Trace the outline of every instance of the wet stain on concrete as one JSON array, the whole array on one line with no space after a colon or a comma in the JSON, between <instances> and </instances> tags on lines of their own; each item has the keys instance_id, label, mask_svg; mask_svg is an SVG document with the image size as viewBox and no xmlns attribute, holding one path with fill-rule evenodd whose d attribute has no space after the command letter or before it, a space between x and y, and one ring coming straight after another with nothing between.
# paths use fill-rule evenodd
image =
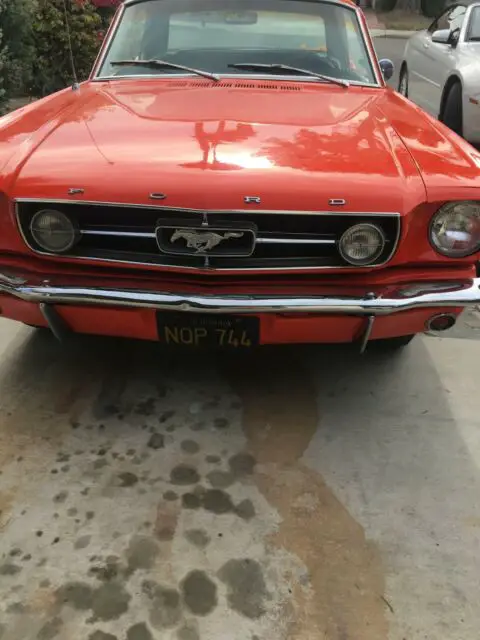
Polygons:
<instances>
[{"instance_id":1,"label":"wet stain on concrete","mask_svg":"<svg viewBox=\"0 0 480 640\"><path fill-rule=\"evenodd\" d=\"M117 636L114 635L109 633L104 632L100 630L98 630L89 635L88 640L118 640Z\"/></svg>"},{"instance_id":2,"label":"wet stain on concrete","mask_svg":"<svg viewBox=\"0 0 480 640\"><path fill-rule=\"evenodd\" d=\"M59 617L55 617L44 624L40 630L37 635L37 640L52 640L59 635L63 625L63 620Z\"/></svg>"},{"instance_id":3,"label":"wet stain on concrete","mask_svg":"<svg viewBox=\"0 0 480 640\"><path fill-rule=\"evenodd\" d=\"M206 489L198 485L194 492L189 492L182 495L182 508L193 510L201 508L217 515L233 513L246 520L253 518L255 514L254 507L250 500L245 500L235 506L230 495L226 492L220 489Z\"/></svg>"},{"instance_id":4,"label":"wet stain on concrete","mask_svg":"<svg viewBox=\"0 0 480 640\"><path fill-rule=\"evenodd\" d=\"M159 422L162 423L164 423L171 419L175 414L175 411L171 410L167 411L165 411L159 418Z\"/></svg>"},{"instance_id":5,"label":"wet stain on concrete","mask_svg":"<svg viewBox=\"0 0 480 640\"><path fill-rule=\"evenodd\" d=\"M208 576L205 572L198 570L193 570L184 578L181 584L181 589L185 606L194 614L200 616L205 616L211 613L217 605L217 586Z\"/></svg>"},{"instance_id":6,"label":"wet stain on concrete","mask_svg":"<svg viewBox=\"0 0 480 640\"><path fill-rule=\"evenodd\" d=\"M119 558L116 556L108 556L103 564L93 566L89 570L89 574L93 575L99 580L103 582L109 582L115 579L121 572L122 568L120 564Z\"/></svg>"},{"instance_id":7,"label":"wet stain on concrete","mask_svg":"<svg viewBox=\"0 0 480 640\"><path fill-rule=\"evenodd\" d=\"M219 489L210 489L212 490L207 490L203 496L202 503L204 509L216 514L223 514L235 511L234 505L229 494Z\"/></svg>"},{"instance_id":8,"label":"wet stain on concrete","mask_svg":"<svg viewBox=\"0 0 480 640\"><path fill-rule=\"evenodd\" d=\"M245 499L239 503L235 508L235 513L241 518L248 521L254 518L256 514L254 506L251 500Z\"/></svg>"},{"instance_id":9,"label":"wet stain on concrete","mask_svg":"<svg viewBox=\"0 0 480 640\"><path fill-rule=\"evenodd\" d=\"M151 580L145 580L142 585L142 590L151 602L149 619L152 626L156 629L160 630L175 627L180 621L182 614L182 609L180 596L179 592L175 589L161 585Z\"/></svg>"},{"instance_id":10,"label":"wet stain on concrete","mask_svg":"<svg viewBox=\"0 0 480 640\"><path fill-rule=\"evenodd\" d=\"M220 429L220 430L228 428L229 424L229 420L223 417L219 417L214 420L214 426L216 429Z\"/></svg>"},{"instance_id":11,"label":"wet stain on concrete","mask_svg":"<svg viewBox=\"0 0 480 640\"><path fill-rule=\"evenodd\" d=\"M5 576L13 576L21 572L22 569L23 568L13 563L8 563L8 562L1 565L0 566L0 575Z\"/></svg>"},{"instance_id":12,"label":"wet stain on concrete","mask_svg":"<svg viewBox=\"0 0 480 640\"><path fill-rule=\"evenodd\" d=\"M195 484L200 481L200 477L196 468L188 465L180 464L173 468L170 475L170 480L172 484L185 486Z\"/></svg>"},{"instance_id":13,"label":"wet stain on concrete","mask_svg":"<svg viewBox=\"0 0 480 640\"><path fill-rule=\"evenodd\" d=\"M144 622L138 623L130 627L127 631L127 640L154 640L152 633Z\"/></svg>"},{"instance_id":14,"label":"wet stain on concrete","mask_svg":"<svg viewBox=\"0 0 480 640\"><path fill-rule=\"evenodd\" d=\"M128 573L131 574L137 570L147 570L152 568L159 553L159 548L157 542L148 536L136 535L130 541L126 554L128 566Z\"/></svg>"},{"instance_id":15,"label":"wet stain on concrete","mask_svg":"<svg viewBox=\"0 0 480 640\"><path fill-rule=\"evenodd\" d=\"M54 503L61 504L65 502L68 496L68 492L66 491L62 491L60 492L54 496L53 501Z\"/></svg>"},{"instance_id":16,"label":"wet stain on concrete","mask_svg":"<svg viewBox=\"0 0 480 640\"><path fill-rule=\"evenodd\" d=\"M253 474L255 468L256 462L255 458L250 454L245 452L241 452L234 455L228 461L231 472L236 478L244 477Z\"/></svg>"},{"instance_id":17,"label":"wet stain on concrete","mask_svg":"<svg viewBox=\"0 0 480 640\"><path fill-rule=\"evenodd\" d=\"M133 473L129 472L124 472L119 474L118 473L118 478L120 485L120 487L131 487L137 484L138 482L138 476Z\"/></svg>"},{"instance_id":18,"label":"wet stain on concrete","mask_svg":"<svg viewBox=\"0 0 480 640\"><path fill-rule=\"evenodd\" d=\"M255 472L254 480L269 503L277 509L282 518L278 531L270 537L270 544L296 555L305 566L310 579L308 585L295 584L290 602L285 605L285 616L292 618L286 636L290 638L326 637L330 640L385 640L388 636L388 626L382 596L384 592L384 575L379 551L365 539L363 530L338 500L319 474L304 465L301 458L317 428L318 419L315 389L309 377L290 352L290 356L269 351L226 366L227 376L243 403L243 426L248 442L248 448L262 467L262 473ZM316 505L313 509L303 503L306 494L312 495Z\"/></svg>"},{"instance_id":19,"label":"wet stain on concrete","mask_svg":"<svg viewBox=\"0 0 480 640\"><path fill-rule=\"evenodd\" d=\"M219 464L221 461L221 457L217 455L210 454L205 457L206 462L210 464Z\"/></svg>"},{"instance_id":20,"label":"wet stain on concrete","mask_svg":"<svg viewBox=\"0 0 480 640\"><path fill-rule=\"evenodd\" d=\"M92 468L95 470L99 470L108 466L108 461L104 458L97 458L92 464Z\"/></svg>"},{"instance_id":21,"label":"wet stain on concrete","mask_svg":"<svg viewBox=\"0 0 480 640\"><path fill-rule=\"evenodd\" d=\"M182 507L186 509L199 509L201 505L201 499L199 495L192 493L186 493L182 495Z\"/></svg>"},{"instance_id":22,"label":"wet stain on concrete","mask_svg":"<svg viewBox=\"0 0 480 640\"><path fill-rule=\"evenodd\" d=\"M105 621L118 619L122 615L128 610L131 598L130 594L126 591L122 585L115 583L108 583L100 586L93 594L93 600L92 611L95 619Z\"/></svg>"},{"instance_id":23,"label":"wet stain on concrete","mask_svg":"<svg viewBox=\"0 0 480 640\"><path fill-rule=\"evenodd\" d=\"M206 548L210 542L210 537L207 532L202 529L190 529L185 532L185 538L193 545L201 549Z\"/></svg>"},{"instance_id":24,"label":"wet stain on concrete","mask_svg":"<svg viewBox=\"0 0 480 640\"><path fill-rule=\"evenodd\" d=\"M19 614L24 614L27 609L27 607L21 602L16 602L9 604L7 607L7 611L8 613Z\"/></svg>"},{"instance_id":25,"label":"wet stain on concrete","mask_svg":"<svg viewBox=\"0 0 480 640\"><path fill-rule=\"evenodd\" d=\"M90 543L91 539L91 535L85 535L80 537L75 541L74 545L74 549L78 550L86 548Z\"/></svg>"},{"instance_id":26,"label":"wet stain on concrete","mask_svg":"<svg viewBox=\"0 0 480 640\"><path fill-rule=\"evenodd\" d=\"M250 559L232 559L222 566L218 574L219 578L227 585L228 592L227 597L228 603L231 609L244 616L251 619L260 619L265 613L265 601L268 595L261 566L257 561Z\"/></svg>"},{"instance_id":27,"label":"wet stain on concrete","mask_svg":"<svg viewBox=\"0 0 480 640\"><path fill-rule=\"evenodd\" d=\"M145 400L138 403L134 413L136 413L147 417L153 415L155 411L155 398L149 398Z\"/></svg>"},{"instance_id":28,"label":"wet stain on concrete","mask_svg":"<svg viewBox=\"0 0 480 640\"><path fill-rule=\"evenodd\" d=\"M209 482L213 488L225 489L231 486L235 481L235 476L230 472L219 470L213 470L208 473L206 477Z\"/></svg>"},{"instance_id":29,"label":"wet stain on concrete","mask_svg":"<svg viewBox=\"0 0 480 640\"><path fill-rule=\"evenodd\" d=\"M176 636L177 640L200 640L200 635L198 629L198 623L194 620L190 620L185 622L182 627L177 630Z\"/></svg>"},{"instance_id":30,"label":"wet stain on concrete","mask_svg":"<svg viewBox=\"0 0 480 640\"><path fill-rule=\"evenodd\" d=\"M181 446L182 451L186 453L191 455L195 454L199 452L200 448L199 444L196 441L187 439L187 440L182 441Z\"/></svg>"},{"instance_id":31,"label":"wet stain on concrete","mask_svg":"<svg viewBox=\"0 0 480 640\"><path fill-rule=\"evenodd\" d=\"M91 586L85 583L77 582L71 582L73 583L68 583L59 588L56 593L58 603L68 605L77 610L86 611L92 608L94 591Z\"/></svg>"},{"instance_id":32,"label":"wet stain on concrete","mask_svg":"<svg viewBox=\"0 0 480 640\"><path fill-rule=\"evenodd\" d=\"M165 439L163 435L158 433L153 433L149 439L147 445L150 449L157 450L161 449L165 447Z\"/></svg>"},{"instance_id":33,"label":"wet stain on concrete","mask_svg":"<svg viewBox=\"0 0 480 640\"><path fill-rule=\"evenodd\" d=\"M163 498L167 501L174 501L178 500L178 495L176 492L168 490L163 494Z\"/></svg>"}]
</instances>

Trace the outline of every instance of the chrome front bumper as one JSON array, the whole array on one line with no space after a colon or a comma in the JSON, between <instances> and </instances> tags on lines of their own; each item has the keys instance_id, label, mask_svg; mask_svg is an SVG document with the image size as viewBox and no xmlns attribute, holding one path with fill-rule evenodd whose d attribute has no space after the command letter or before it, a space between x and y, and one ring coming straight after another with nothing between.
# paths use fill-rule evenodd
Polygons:
<instances>
[{"instance_id":1,"label":"chrome front bumper","mask_svg":"<svg viewBox=\"0 0 480 640\"><path fill-rule=\"evenodd\" d=\"M433 282L397 286L392 294L390 286L388 296L377 291L360 296L326 295L297 296L253 295L203 295L128 289L87 287L55 286L46 284L34 285L21 278L0 274L0 293L10 295L27 302L48 305L101 306L181 311L186 312L247 314L282 313L300 313L380 316L408 310L435 307L464 307L480 304L480 278L455 282Z\"/></svg>"}]
</instances>

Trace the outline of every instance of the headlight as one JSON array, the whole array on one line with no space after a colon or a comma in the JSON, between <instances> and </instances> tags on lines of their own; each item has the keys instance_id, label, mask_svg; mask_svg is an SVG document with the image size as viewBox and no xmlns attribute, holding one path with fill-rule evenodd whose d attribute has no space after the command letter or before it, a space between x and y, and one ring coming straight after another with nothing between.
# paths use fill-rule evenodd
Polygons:
<instances>
[{"instance_id":1,"label":"headlight","mask_svg":"<svg viewBox=\"0 0 480 640\"><path fill-rule=\"evenodd\" d=\"M430 240L435 249L442 255L459 258L467 256L474 253L480 249L480 202L470 201L449 203L440 208L438 212L433 216L430 226Z\"/></svg>"},{"instance_id":2,"label":"headlight","mask_svg":"<svg viewBox=\"0 0 480 640\"><path fill-rule=\"evenodd\" d=\"M351 227L344 232L339 241L338 246L340 254L345 261L355 266L362 266L370 264L376 260L381 254L385 246L385 237L381 229L372 224L359 224Z\"/></svg>"},{"instance_id":3,"label":"headlight","mask_svg":"<svg viewBox=\"0 0 480 640\"><path fill-rule=\"evenodd\" d=\"M76 225L71 219L61 212L56 210L41 210L34 215L30 224L30 230L33 238L37 245L45 251L53 253L64 253L68 251L72 248L79 238L78 230Z\"/></svg>"}]
</instances>

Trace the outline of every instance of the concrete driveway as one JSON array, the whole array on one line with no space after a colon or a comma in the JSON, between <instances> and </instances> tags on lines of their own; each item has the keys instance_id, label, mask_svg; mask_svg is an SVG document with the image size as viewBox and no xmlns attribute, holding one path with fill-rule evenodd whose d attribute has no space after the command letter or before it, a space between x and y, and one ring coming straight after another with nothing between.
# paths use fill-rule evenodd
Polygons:
<instances>
[{"instance_id":1,"label":"concrete driveway","mask_svg":"<svg viewBox=\"0 0 480 640\"><path fill-rule=\"evenodd\" d=\"M68 346L60 346L49 336L0 320L0 595L0 637L4 640L425 640L473 640L479 637L480 447L478 376L480 318L473 312L452 338L420 337L402 354L384 356L372 350L363 357L345 348L316 347L271 349L244 356L168 352L150 344L80 338Z\"/></svg>"}]
</instances>

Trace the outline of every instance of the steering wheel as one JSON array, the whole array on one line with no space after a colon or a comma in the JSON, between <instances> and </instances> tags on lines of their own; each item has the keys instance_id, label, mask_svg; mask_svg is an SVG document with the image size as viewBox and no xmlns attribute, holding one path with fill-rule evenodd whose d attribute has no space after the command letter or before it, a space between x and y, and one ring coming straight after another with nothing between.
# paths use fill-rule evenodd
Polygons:
<instances>
[{"instance_id":1,"label":"steering wheel","mask_svg":"<svg viewBox=\"0 0 480 640\"><path fill-rule=\"evenodd\" d=\"M341 70L342 68L340 61L336 58L330 56L326 56L323 60L331 68L335 70Z\"/></svg>"}]
</instances>

